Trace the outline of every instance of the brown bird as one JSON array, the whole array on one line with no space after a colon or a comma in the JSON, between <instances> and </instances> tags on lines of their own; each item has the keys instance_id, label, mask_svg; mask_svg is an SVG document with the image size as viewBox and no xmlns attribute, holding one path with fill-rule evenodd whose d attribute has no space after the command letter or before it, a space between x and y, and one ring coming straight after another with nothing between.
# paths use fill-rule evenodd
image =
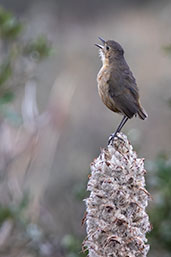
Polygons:
<instances>
[{"instance_id":1,"label":"brown bird","mask_svg":"<svg viewBox=\"0 0 171 257\"><path fill-rule=\"evenodd\" d=\"M139 117L144 120L148 117L139 100L139 91L137 86L136 81L124 57L124 51L120 44L112 40L106 41L99 37L103 45L95 44L96 46L100 48L100 54L102 61L102 67L97 75L98 89L99 94L103 102L111 111L119 113L124 116L115 132L110 137L108 143L109 144L114 141L114 137L117 137L117 133L120 132L127 120L138 114Z\"/></svg>"}]
</instances>

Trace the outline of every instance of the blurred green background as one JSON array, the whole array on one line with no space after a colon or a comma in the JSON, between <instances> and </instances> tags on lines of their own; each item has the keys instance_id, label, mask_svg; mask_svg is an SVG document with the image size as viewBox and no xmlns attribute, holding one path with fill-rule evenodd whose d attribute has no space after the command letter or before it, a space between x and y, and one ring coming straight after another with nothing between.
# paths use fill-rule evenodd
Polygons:
<instances>
[{"instance_id":1,"label":"blurred green background","mask_svg":"<svg viewBox=\"0 0 171 257\"><path fill-rule=\"evenodd\" d=\"M0 0L0 143L0 257L33 257L37 256L62 257L70 257L87 256L81 252L81 244L86 235L85 228L81 223L85 209L83 199L87 196L86 187L89 171L89 163L98 156L100 147L105 147L109 136L119 123L121 117L114 114L105 107L99 98L97 91L96 77L101 65L98 51L93 44L98 42L97 36L107 39L113 39L119 42L125 50L125 57L135 76L140 89L141 101L149 116L148 120L143 122L138 119L133 119L128 122L123 131L127 134L130 140L140 157L146 157L147 178L147 187L154 198L148 209L153 229L148 237L151 245L150 257L171 256L171 137L171 29L171 1L131 1L96 0L92 1L64 0L35 1L7 0Z\"/></svg>"}]
</instances>

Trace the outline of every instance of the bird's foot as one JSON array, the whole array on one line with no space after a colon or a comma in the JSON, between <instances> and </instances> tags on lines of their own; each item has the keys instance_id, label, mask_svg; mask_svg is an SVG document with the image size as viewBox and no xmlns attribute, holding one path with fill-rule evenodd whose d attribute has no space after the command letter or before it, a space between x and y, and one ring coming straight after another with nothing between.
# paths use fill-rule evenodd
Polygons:
<instances>
[{"instance_id":1,"label":"bird's foot","mask_svg":"<svg viewBox=\"0 0 171 257\"><path fill-rule=\"evenodd\" d=\"M118 140L125 141L120 137L118 136L118 132L114 132L116 133L112 133L109 138L108 143L108 145L113 145L113 142L115 138L120 139Z\"/></svg>"}]
</instances>

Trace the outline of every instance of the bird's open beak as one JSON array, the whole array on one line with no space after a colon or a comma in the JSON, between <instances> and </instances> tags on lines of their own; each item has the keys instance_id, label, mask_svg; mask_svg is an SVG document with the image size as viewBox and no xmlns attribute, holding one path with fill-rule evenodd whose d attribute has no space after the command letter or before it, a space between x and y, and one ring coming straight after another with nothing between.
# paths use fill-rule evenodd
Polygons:
<instances>
[{"instance_id":1,"label":"bird's open beak","mask_svg":"<svg viewBox=\"0 0 171 257\"><path fill-rule=\"evenodd\" d=\"M103 44L104 45L96 44L94 45L98 47L100 47L98 48L103 49L105 44L105 40L100 37L98 37L99 39Z\"/></svg>"}]
</instances>

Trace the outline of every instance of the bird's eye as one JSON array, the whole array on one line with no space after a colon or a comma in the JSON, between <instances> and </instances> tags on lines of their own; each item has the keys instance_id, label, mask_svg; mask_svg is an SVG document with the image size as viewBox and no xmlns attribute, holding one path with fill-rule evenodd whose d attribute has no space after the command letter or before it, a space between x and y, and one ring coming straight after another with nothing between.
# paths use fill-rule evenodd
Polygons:
<instances>
[{"instance_id":1,"label":"bird's eye","mask_svg":"<svg viewBox=\"0 0 171 257\"><path fill-rule=\"evenodd\" d=\"M109 46L106 46L106 50L108 51L109 50Z\"/></svg>"}]
</instances>

